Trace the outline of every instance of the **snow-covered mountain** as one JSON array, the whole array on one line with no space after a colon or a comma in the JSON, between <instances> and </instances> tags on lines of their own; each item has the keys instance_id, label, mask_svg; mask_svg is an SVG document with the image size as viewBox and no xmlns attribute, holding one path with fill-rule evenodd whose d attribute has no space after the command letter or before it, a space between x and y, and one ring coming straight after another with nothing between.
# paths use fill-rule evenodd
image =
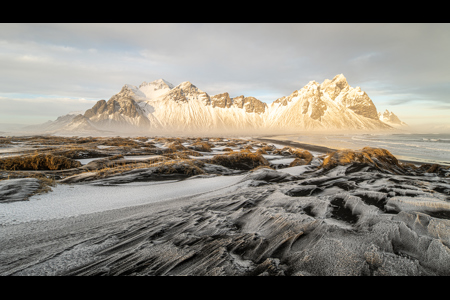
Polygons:
<instances>
[{"instance_id":1,"label":"snow-covered mountain","mask_svg":"<svg viewBox=\"0 0 450 300\"><path fill-rule=\"evenodd\" d=\"M280 98L274 101L270 106L269 113L266 124L269 128L278 129L359 129L372 130L389 129L391 127L380 121L377 112L375 105L365 92L361 91L360 87L353 88L349 86L344 76L341 74L336 76L331 80L326 79L321 85L313 80L301 89L294 91L291 95Z\"/></svg>"},{"instance_id":2,"label":"snow-covered mountain","mask_svg":"<svg viewBox=\"0 0 450 300\"><path fill-rule=\"evenodd\" d=\"M143 82L139 87L127 84L123 86L120 92L112 96L108 101L100 100L83 114L68 122L65 118L64 131L79 127L88 130L106 130L116 132L150 133L171 132L210 132L219 130L221 132L261 132L261 130L282 132L306 130L350 130L354 129L371 130L384 130L393 128L381 120L374 104L367 94L358 87L351 88L341 73L331 80L327 79L322 84L312 81L290 95L278 99L269 105L253 97L238 96L233 98L226 92L211 96L188 81L183 82L176 86L161 78L149 83ZM58 128L59 119L45 127Z\"/></svg>"},{"instance_id":3,"label":"snow-covered mountain","mask_svg":"<svg viewBox=\"0 0 450 300\"><path fill-rule=\"evenodd\" d=\"M398 127L407 126L407 124L399 119L394 113L389 111L386 109L384 113L378 112L378 116L381 121L394 127Z\"/></svg>"}]
</instances>

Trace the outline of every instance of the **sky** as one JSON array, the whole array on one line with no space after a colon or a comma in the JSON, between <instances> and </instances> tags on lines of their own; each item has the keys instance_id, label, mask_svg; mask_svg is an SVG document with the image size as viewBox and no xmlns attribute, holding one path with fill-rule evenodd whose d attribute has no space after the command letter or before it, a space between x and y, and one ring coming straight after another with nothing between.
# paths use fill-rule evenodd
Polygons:
<instances>
[{"instance_id":1,"label":"sky","mask_svg":"<svg viewBox=\"0 0 450 300\"><path fill-rule=\"evenodd\" d=\"M0 123L39 124L74 111L84 111L101 99L107 100L120 91L124 83L138 86L145 81L149 82L162 78L176 85L187 80L210 95L228 92L231 97L242 95L255 97L268 103L302 88L312 79L320 83L342 73L351 87L358 86L369 95L379 111L391 110L403 121L414 126L450 126L450 23L311 23L142 23L0 23Z\"/></svg>"}]
</instances>

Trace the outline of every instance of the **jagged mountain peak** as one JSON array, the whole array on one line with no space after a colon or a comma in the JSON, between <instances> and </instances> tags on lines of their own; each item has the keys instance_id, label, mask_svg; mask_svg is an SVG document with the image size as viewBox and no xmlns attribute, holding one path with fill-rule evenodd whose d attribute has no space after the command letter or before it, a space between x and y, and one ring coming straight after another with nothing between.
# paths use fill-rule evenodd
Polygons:
<instances>
[{"instance_id":1,"label":"jagged mountain peak","mask_svg":"<svg viewBox=\"0 0 450 300\"><path fill-rule=\"evenodd\" d=\"M268 119L268 123L271 128L285 128L324 129L328 128L333 129L342 129L346 128L353 129L385 129L391 127L379 121L378 114L375 105L365 92L361 91L359 87L353 88L348 84L347 80L343 74L339 74L330 79L326 79L320 84L314 80L311 81L301 89L295 91L289 96L282 97L273 102L270 106L270 113Z\"/></svg>"},{"instance_id":2,"label":"jagged mountain peak","mask_svg":"<svg viewBox=\"0 0 450 300\"><path fill-rule=\"evenodd\" d=\"M338 85L343 87L348 86L348 83L346 78L342 73L337 75L331 80L331 81L337 84Z\"/></svg>"},{"instance_id":3,"label":"jagged mountain peak","mask_svg":"<svg viewBox=\"0 0 450 300\"><path fill-rule=\"evenodd\" d=\"M174 88L187 89L198 89L197 86L196 86L189 81L185 81L181 83Z\"/></svg>"},{"instance_id":4,"label":"jagged mountain peak","mask_svg":"<svg viewBox=\"0 0 450 300\"><path fill-rule=\"evenodd\" d=\"M390 125L396 126L398 125L402 126L407 125L406 123L400 120L398 116L386 109L383 113L379 112L378 115L380 120Z\"/></svg>"},{"instance_id":5,"label":"jagged mountain peak","mask_svg":"<svg viewBox=\"0 0 450 300\"><path fill-rule=\"evenodd\" d=\"M171 89L174 88L174 85L166 80L161 78L162 79L158 79L151 82L147 82L145 81L140 84L139 87L140 88L148 86L153 86L154 89L162 89L167 88Z\"/></svg>"}]
</instances>

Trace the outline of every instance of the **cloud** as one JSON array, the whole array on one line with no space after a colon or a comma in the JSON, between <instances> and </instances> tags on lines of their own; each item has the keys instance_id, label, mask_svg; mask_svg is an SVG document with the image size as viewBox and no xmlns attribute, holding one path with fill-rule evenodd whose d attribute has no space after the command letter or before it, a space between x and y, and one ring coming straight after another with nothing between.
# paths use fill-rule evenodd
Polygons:
<instances>
[{"instance_id":1,"label":"cloud","mask_svg":"<svg viewBox=\"0 0 450 300\"><path fill-rule=\"evenodd\" d=\"M16 98L0 97L0 108L1 106L0 117L3 123L15 123L32 124L41 123L50 120L55 120L58 116L62 116L72 111L84 111L94 105L95 101L80 98L61 98L57 97L53 98L42 97L30 98Z\"/></svg>"}]
</instances>

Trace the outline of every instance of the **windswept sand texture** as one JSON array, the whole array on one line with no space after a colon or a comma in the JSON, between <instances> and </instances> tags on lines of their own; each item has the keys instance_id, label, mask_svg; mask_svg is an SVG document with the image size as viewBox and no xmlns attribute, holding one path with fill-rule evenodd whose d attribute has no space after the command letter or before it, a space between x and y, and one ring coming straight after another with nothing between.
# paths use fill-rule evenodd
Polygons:
<instances>
[{"instance_id":1,"label":"windswept sand texture","mask_svg":"<svg viewBox=\"0 0 450 300\"><path fill-rule=\"evenodd\" d=\"M58 169L0 170L0 275L7 275L266 275L275 276L284 275L371 275L375 276L394 275L450 275L450 168L438 165L414 165L401 162L384 149L366 148L358 150L302 149L250 138L160 137L106 138L16 137L2 144L27 149L21 155L53 154L83 164L76 167L62 167ZM16 156L6 156L0 160L11 159ZM2 166L14 166L3 161Z\"/></svg>"}]
</instances>

